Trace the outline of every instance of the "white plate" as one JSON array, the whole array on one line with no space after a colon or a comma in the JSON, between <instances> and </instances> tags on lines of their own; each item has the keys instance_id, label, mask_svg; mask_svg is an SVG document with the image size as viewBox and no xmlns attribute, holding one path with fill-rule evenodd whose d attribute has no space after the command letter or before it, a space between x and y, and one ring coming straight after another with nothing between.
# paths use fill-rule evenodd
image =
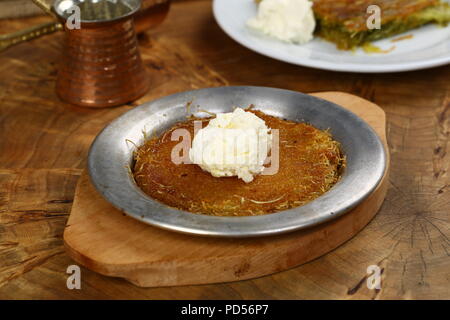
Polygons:
<instances>
[{"instance_id":1,"label":"white plate","mask_svg":"<svg viewBox=\"0 0 450 320\"><path fill-rule=\"evenodd\" d=\"M378 53L368 54L359 49L354 52L350 51L344 51L336 49L335 44L316 37L310 42L304 45L298 45L286 43L259 34L246 28L246 20L256 15L257 7L253 0L214 0L213 5L214 16L219 25L229 36L242 45L252 50L275 59L299 65L335 71L364 72L376 73L381 72L395 72L422 69L450 63L450 26L442 27L432 24L410 31L404 34L412 34L414 38L393 42L388 38L373 43L384 51L395 45L395 49L388 53Z\"/></svg>"}]
</instances>

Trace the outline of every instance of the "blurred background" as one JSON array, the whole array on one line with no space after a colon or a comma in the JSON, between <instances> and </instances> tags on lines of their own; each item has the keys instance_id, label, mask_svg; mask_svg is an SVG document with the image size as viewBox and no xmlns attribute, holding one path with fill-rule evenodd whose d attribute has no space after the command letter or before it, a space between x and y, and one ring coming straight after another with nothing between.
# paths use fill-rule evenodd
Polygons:
<instances>
[{"instance_id":1,"label":"blurred background","mask_svg":"<svg viewBox=\"0 0 450 320\"><path fill-rule=\"evenodd\" d=\"M33 3L29 0L0 0L0 19L23 17L39 15L44 15L45 13L41 10ZM42 0L49 3L50 3L50 0Z\"/></svg>"}]
</instances>

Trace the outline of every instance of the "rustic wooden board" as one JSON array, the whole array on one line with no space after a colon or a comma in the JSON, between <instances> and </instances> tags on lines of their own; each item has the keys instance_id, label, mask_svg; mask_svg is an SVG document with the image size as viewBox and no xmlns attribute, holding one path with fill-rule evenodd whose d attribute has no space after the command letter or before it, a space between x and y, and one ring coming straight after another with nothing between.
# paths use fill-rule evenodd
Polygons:
<instances>
[{"instance_id":1,"label":"rustic wooden board","mask_svg":"<svg viewBox=\"0 0 450 320\"><path fill-rule=\"evenodd\" d=\"M312 260L334 249L358 233L374 216L381 206L387 191L387 174L377 189L364 202L344 216L313 228L284 235L251 239L229 239L207 238L181 234L152 227L139 222L126 216L103 199L90 183L88 175L85 171L81 177L76 192L73 206L64 235L66 250L73 259L90 269L105 275L125 278L136 285L150 287L227 282L258 277L287 269ZM385 143L385 114L379 107L368 101L349 94L333 92L315 94L315 95L337 103L349 109L364 119L374 128Z\"/></svg>"}]
</instances>

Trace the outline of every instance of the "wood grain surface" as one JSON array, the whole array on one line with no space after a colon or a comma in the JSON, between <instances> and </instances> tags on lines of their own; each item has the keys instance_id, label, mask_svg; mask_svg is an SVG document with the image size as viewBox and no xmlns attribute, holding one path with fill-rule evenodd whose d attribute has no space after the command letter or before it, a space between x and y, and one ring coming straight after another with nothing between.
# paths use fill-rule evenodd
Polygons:
<instances>
[{"instance_id":1,"label":"wood grain surface","mask_svg":"<svg viewBox=\"0 0 450 320\"><path fill-rule=\"evenodd\" d=\"M93 110L66 105L57 99L54 89L57 63L62 49L62 34L58 33L20 45L0 54L0 298L83 299L133 298L138 299L252 299L450 299L450 230L450 144L450 66L405 73L371 74L338 73L295 66L269 59L245 49L226 36L214 22L209 0L175 1L165 23L140 37L140 47L152 85L147 95L130 105L109 109ZM106 277L82 268L82 290L67 290L67 266L76 263L64 253L62 235L72 204L76 183L86 163L87 152L92 139L108 122L137 104L181 90L229 84L272 86L305 92L338 91L353 93L378 104L387 113L387 133L391 158L390 182L387 197L378 215L362 232L339 248L305 265L262 278L225 284L156 288L139 288L124 280ZM47 16L23 19L0 21L2 33L17 30L48 20ZM374 264L381 266L383 270L381 291L369 290L365 284L367 267Z\"/></svg>"},{"instance_id":2,"label":"wood grain surface","mask_svg":"<svg viewBox=\"0 0 450 320\"><path fill-rule=\"evenodd\" d=\"M105 275L124 278L139 286L150 287L218 283L250 279L286 270L317 258L327 253L353 237L371 221L380 208L386 195L388 183L388 172L389 162L387 162L386 174L374 192L366 199L350 212L332 221L308 229L277 236L261 237L254 239L229 239L211 238L180 234L145 225L125 215L110 204L95 190L85 170L78 183L71 212L63 236L67 254L77 262L90 269ZM382 109L368 101L347 93L335 92L315 93L315 95L343 106L367 121L376 130L386 147L385 124L385 115Z\"/></svg>"}]
</instances>

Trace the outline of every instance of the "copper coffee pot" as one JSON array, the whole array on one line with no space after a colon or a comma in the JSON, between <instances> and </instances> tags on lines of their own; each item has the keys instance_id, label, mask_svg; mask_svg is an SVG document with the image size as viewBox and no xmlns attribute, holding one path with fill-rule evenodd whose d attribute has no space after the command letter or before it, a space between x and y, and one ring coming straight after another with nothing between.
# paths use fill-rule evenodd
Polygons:
<instances>
[{"instance_id":1,"label":"copper coffee pot","mask_svg":"<svg viewBox=\"0 0 450 320\"><path fill-rule=\"evenodd\" d=\"M58 21L9 35L0 37L0 50L15 44L61 29L65 30L65 46L57 77L56 90L61 99L73 104L91 107L105 107L123 104L139 98L148 90L148 82L137 45L135 28L140 32L160 23L165 17L170 5L170 0L144 0L144 6L140 11L141 0L56 0L51 8L44 0L32 0L48 13L56 17ZM74 7L78 7L80 15L79 28L75 28L65 20L73 20L73 10L67 10Z\"/></svg>"},{"instance_id":2,"label":"copper coffee pot","mask_svg":"<svg viewBox=\"0 0 450 320\"><path fill-rule=\"evenodd\" d=\"M141 0L141 7L138 12L134 15L134 27L137 34L141 33L161 23L164 19L169 11L171 0ZM0 52L10 47L23 42L38 38L44 35L52 33L59 30L63 30L62 22L55 21L44 23L24 30L7 34L0 34ZM54 17L57 18L57 17L50 3L54 0L30 0L32 1L45 12Z\"/></svg>"},{"instance_id":3,"label":"copper coffee pot","mask_svg":"<svg viewBox=\"0 0 450 320\"><path fill-rule=\"evenodd\" d=\"M148 81L138 48L133 22L133 16L138 10L140 6L140 0L119 0L114 4L106 0L95 1L91 0L55 0L54 10L63 23L66 35L64 53L58 71L56 86L57 93L62 100L77 105L95 107L103 107L119 105L135 100L145 94L149 87ZM75 28L67 22L70 15L66 15L65 7L69 1L69 5L80 7L80 28Z\"/></svg>"}]
</instances>

